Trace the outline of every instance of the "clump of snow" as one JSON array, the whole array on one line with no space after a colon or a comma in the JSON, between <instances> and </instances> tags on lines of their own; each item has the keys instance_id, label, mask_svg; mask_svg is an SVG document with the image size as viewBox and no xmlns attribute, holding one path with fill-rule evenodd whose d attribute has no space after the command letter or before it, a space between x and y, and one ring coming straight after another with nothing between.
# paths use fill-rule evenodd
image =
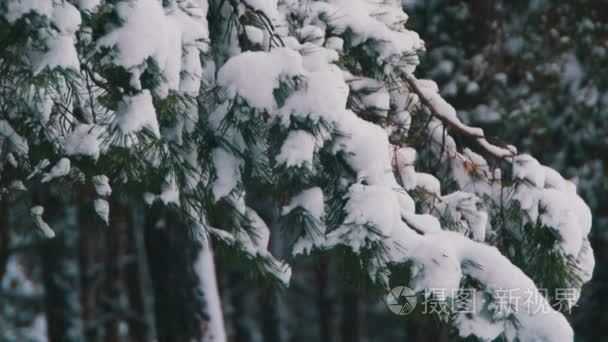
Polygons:
<instances>
[{"instance_id":1,"label":"clump of snow","mask_svg":"<svg viewBox=\"0 0 608 342\"><path fill-rule=\"evenodd\" d=\"M517 156L514 160L513 165L513 174L514 178L522 180L530 184L535 187L543 187L545 180L545 173L540 163L535 159L529 155L525 154L522 154Z\"/></svg>"},{"instance_id":2,"label":"clump of snow","mask_svg":"<svg viewBox=\"0 0 608 342\"><path fill-rule=\"evenodd\" d=\"M404 28L403 24L407 20L407 16L401 9L400 4L390 3L380 3L364 0L333 0L326 3L317 1L310 3L304 10L326 22L332 29L332 33L340 35L349 29L352 34L351 44L355 46L372 41L375 45L376 57L379 63L385 62L398 63L398 59L404 55L415 55L414 52L424 48L424 44L417 34ZM409 68L409 71L413 71L413 66L403 66Z\"/></svg>"},{"instance_id":3,"label":"clump of snow","mask_svg":"<svg viewBox=\"0 0 608 342\"><path fill-rule=\"evenodd\" d=\"M317 122L321 119L331 123L339 120L345 110L348 94L348 88L344 82L343 76L339 69L333 65L328 68L311 72L306 74L306 82L304 86L288 97L284 104L280 109L281 121L287 127L292 117L296 118L305 117Z\"/></svg>"},{"instance_id":4,"label":"clump of snow","mask_svg":"<svg viewBox=\"0 0 608 342\"><path fill-rule=\"evenodd\" d=\"M344 47L344 41L342 38L336 37L330 37L326 39L326 44L325 44L328 49L331 49L337 52L342 52Z\"/></svg>"},{"instance_id":5,"label":"clump of snow","mask_svg":"<svg viewBox=\"0 0 608 342\"><path fill-rule=\"evenodd\" d=\"M91 177L92 183L94 186L97 195L103 197L111 196L112 190L109 183L109 178L105 175L99 175Z\"/></svg>"},{"instance_id":6,"label":"clump of snow","mask_svg":"<svg viewBox=\"0 0 608 342\"><path fill-rule=\"evenodd\" d=\"M31 13L35 13L42 16L51 17L53 9L53 2L49 1L31 0L18 0L14 1L11 1L6 4L7 8L2 14L8 22L12 24L23 16Z\"/></svg>"},{"instance_id":7,"label":"clump of snow","mask_svg":"<svg viewBox=\"0 0 608 342\"><path fill-rule=\"evenodd\" d=\"M414 168L414 163L416 159L416 150L412 148L406 147L402 147L404 148L391 149L392 154L391 159L392 163L392 167L398 171L401 183L401 184L405 190L411 190L415 188L417 184L417 174Z\"/></svg>"},{"instance_id":8,"label":"clump of snow","mask_svg":"<svg viewBox=\"0 0 608 342\"><path fill-rule=\"evenodd\" d=\"M485 240L486 227L488 220L488 214L482 208L482 203L481 199L473 194L459 191L441 197L441 202L436 203L435 208L443 215L445 215L455 222L459 226L458 230L470 235L474 240L481 241Z\"/></svg>"},{"instance_id":9,"label":"clump of snow","mask_svg":"<svg viewBox=\"0 0 608 342\"><path fill-rule=\"evenodd\" d=\"M441 186L439 180L431 174L418 172L416 175L416 186L424 190L430 194L440 197L441 195Z\"/></svg>"},{"instance_id":10,"label":"clump of snow","mask_svg":"<svg viewBox=\"0 0 608 342\"><path fill-rule=\"evenodd\" d=\"M106 225L109 225L109 215L110 207L108 202L104 199L99 198L94 200L94 209L96 213Z\"/></svg>"},{"instance_id":11,"label":"clump of snow","mask_svg":"<svg viewBox=\"0 0 608 342\"><path fill-rule=\"evenodd\" d=\"M244 27L246 35L250 42L254 44L261 45L263 44L264 40L264 32L260 29L254 26L249 25L245 25Z\"/></svg>"},{"instance_id":12,"label":"clump of snow","mask_svg":"<svg viewBox=\"0 0 608 342\"><path fill-rule=\"evenodd\" d=\"M513 170L514 177L520 181L513 196L527 213L530 222L536 222L537 217L542 224L557 232L559 237L559 247L566 255L577 256L586 240L591 228L591 210L576 193L576 188L574 184L566 180L553 170L542 165L535 159L528 155L519 155L514 159Z\"/></svg>"},{"instance_id":13,"label":"clump of snow","mask_svg":"<svg viewBox=\"0 0 608 342\"><path fill-rule=\"evenodd\" d=\"M220 86L225 87L232 96L238 95L245 99L250 106L263 110L270 110L275 109L277 105L273 95L273 90L279 87L280 77L290 77L302 74L302 58L300 54L288 48L277 48L267 52L245 52L228 60L218 72L217 82ZM247 78L242 76L247 74Z\"/></svg>"},{"instance_id":14,"label":"clump of snow","mask_svg":"<svg viewBox=\"0 0 608 342\"><path fill-rule=\"evenodd\" d=\"M144 90L140 93L133 96L124 96L116 113L116 119L115 124L126 135L139 132L143 129L147 129L157 137L160 137L160 133L158 123L156 117L156 111L153 104L151 95L148 90Z\"/></svg>"},{"instance_id":15,"label":"clump of snow","mask_svg":"<svg viewBox=\"0 0 608 342\"><path fill-rule=\"evenodd\" d=\"M302 130L293 130L295 131L290 131L285 141L282 146L279 154L276 158L278 164L283 164L288 167L303 167L301 166L312 168L313 160L313 154L315 150L316 140L314 136L307 132Z\"/></svg>"},{"instance_id":16,"label":"clump of snow","mask_svg":"<svg viewBox=\"0 0 608 342\"><path fill-rule=\"evenodd\" d=\"M180 192L174 176L168 176L162 186L161 193L159 197L162 202L166 205L172 203L179 206L180 202Z\"/></svg>"},{"instance_id":17,"label":"clump of snow","mask_svg":"<svg viewBox=\"0 0 608 342\"><path fill-rule=\"evenodd\" d=\"M42 216L44 213L44 207L40 206L35 206L30 209L30 213L34 222L36 225L42 232L47 238L53 238L55 237L55 233L50 227L43 219Z\"/></svg>"},{"instance_id":18,"label":"clump of snow","mask_svg":"<svg viewBox=\"0 0 608 342\"><path fill-rule=\"evenodd\" d=\"M241 174L240 169L243 161L231 153L222 148L215 148L212 152L213 165L216 171L216 176L217 178L213 184L213 193L216 201L231 193L237 185L240 180Z\"/></svg>"},{"instance_id":19,"label":"clump of snow","mask_svg":"<svg viewBox=\"0 0 608 342\"><path fill-rule=\"evenodd\" d=\"M356 183L351 186L346 196L347 200L344 210L346 214L343 225L337 229L328 234L327 238L329 246L341 243L351 247L353 251L357 252L366 247L369 242L381 240L390 235L391 231L399 225L400 219L400 208L394 194L394 190L380 185L372 185L368 186ZM365 226L372 227L366 230Z\"/></svg>"},{"instance_id":20,"label":"clump of snow","mask_svg":"<svg viewBox=\"0 0 608 342\"><path fill-rule=\"evenodd\" d=\"M295 242L291 252L293 256L309 253L314 247L322 247L325 241L326 228L323 219L325 215L324 198L322 191L319 187L315 187L307 189L292 197L288 205L282 208L282 215L287 215L297 208L303 208L312 220L313 227L309 227L305 231L304 235L300 236Z\"/></svg>"},{"instance_id":21,"label":"clump of snow","mask_svg":"<svg viewBox=\"0 0 608 342\"><path fill-rule=\"evenodd\" d=\"M53 23L59 32L47 31L40 33L45 38L46 49L32 52L30 56L35 74L47 68L52 69L56 67L69 68L78 71L80 67L80 63L78 57L75 45L75 38L74 34L81 22L81 17L79 12L71 3L65 2L61 2L53 3L53 7L51 19Z\"/></svg>"},{"instance_id":22,"label":"clump of snow","mask_svg":"<svg viewBox=\"0 0 608 342\"><path fill-rule=\"evenodd\" d=\"M67 175L70 172L71 166L70 160L67 158L62 158L51 168L49 172L43 175L41 182L44 183L51 181L53 179L63 177Z\"/></svg>"},{"instance_id":23,"label":"clump of snow","mask_svg":"<svg viewBox=\"0 0 608 342\"><path fill-rule=\"evenodd\" d=\"M364 180L370 184L384 184L393 178L392 174L386 172L390 167L388 138L384 130L380 127L358 117L350 111L346 111L339 122L338 129L348 134L336 140L335 152L342 151L347 154L348 163L357 173L358 179Z\"/></svg>"},{"instance_id":24,"label":"clump of snow","mask_svg":"<svg viewBox=\"0 0 608 342\"><path fill-rule=\"evenodd\" d=\"M384 82L369 78L358 78L349 83L352 92L358 94L361 102L361 105L369 111L379 116L387 116L390 106L390 99L388 91L385 86Z\"/></svg>"},{"instance_id":25,"label":"clump of snow","mask_svg":"<svg viewBox=\"0 0 608 342\"><path fill-rule=\"evenodd\" d=\"M306 210L310 215L318 220L322 219L325 213L324 206L324 197L322 191L319 187L314 187L303 191L291 199L288 205L282 208L282 215L286 215L296 208L302 208Z\"/></svg>"},{"instance_id":26,"label":"clump of snow","mask_svg":"<svg viewBox=\"0 0 608 342\"><path fill-rule=\"evenodd\" d=\"M165 58L167 41L164 39L166 27L162 5L159 1L153 0L139 0L134 2L120 2L115 5L116 12L123 23L120 27L113 29L109 33L98 40L97 47L102 47L115 48L114 62L128 70L134 67L140 66L148 57L152 57L159 61L163 61Z\"/></svg>"},{"instance_id":27,"label":"clump of snow","mask_svg":"<svg viewBox=\"0 0 608 342\"><path fill-rule=\"evenodd\" d=\"M67 137L64 146L65 153L70 156L81 155L88 156L95 160L98 159L103 149L101 135L103 128L99 126L83 124L79 124L74 129Z\"/></svg>"},{"instance_id":28,"label":"clump of snow","mask_svg":"<svg viewBox=\"0 0 608 342\"><path fill-rule=\"evenodd\" d=\"M276 19L279 15L277 8L277 0L244 0L245 3L254 9L262 12L268 17L272 20L272 19Z\"/></svg>"},{"instance_id":29,"label":"clump of snow","mask_svg":"<svg viewBox=\"0 0 608 342\"><path fill-rule=\"evenodd\" d=\"M101 0L77 0L76 2L78 7L82 10L87 11L93 11L101 2Z\"/></svg>"}]
</instances>

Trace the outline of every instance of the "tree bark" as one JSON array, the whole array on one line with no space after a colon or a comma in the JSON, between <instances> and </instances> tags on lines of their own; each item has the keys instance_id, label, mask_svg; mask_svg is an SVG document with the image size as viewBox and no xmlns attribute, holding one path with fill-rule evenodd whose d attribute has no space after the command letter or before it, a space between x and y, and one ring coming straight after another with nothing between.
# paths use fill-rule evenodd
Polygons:
<instances>
[{"instance_id":1,"label":"tree bark","mask_svg":"<svg viewBox=\"0 0 608 342\"><path fill-rule=\"evenodd\" d=\"M56 232L56 236L45 241L40 248L42 267L42 274L47 324L47 331L49 340L58 342L85 341L81 317L81 307L79 298L80 290L80 277L78 265L78 242L79 236L76 224L76 208L70 206L66 207L58 201L49 201L45 212L49 214L44 218ZM58 213L66 213L62 218Z\"/></svg>"},{"instance_id":2,"label":"tree bark","mask_svg":"<svg viewBox=\"0 0 608 342\"><path fill-rule=\"evenodd\" d=\"M104 290L104 300L108 301L112 304L107 308L112 317L105 322L105 331L104 340L108 342L115 342L119 341L120 337L118 328L121 318L116 315L112 312L112 306L119 305L120 301L121 295L125 288L125 272L126 262L132 263L125 259L131 256L127 254L127 247L129 232L132 227L131 213L129 208L118 200L114 199L111 203L110 208L110 218L106 236L106 274ZM133 303L129 303L131 307Z\"/></svg>"},{"instance_id":3,"label":"tree bark","mask_svg":"<svg viewBox=\"0 0 608 342\"><path fill-rule=\"evenodd\" d=\"M84 326L84 333L88 341L101 341L103 333L102 325L96 323L100 315L98 308L100 277L104 275L99 269L105 265L104 254L105 250L104 242L107 238L94 221L95 217L91 205L92 194L93 190L90 185L85 185L78 188L78 225L79 237L78 242L79 256L78 260L80 272L80 300L82 311L82 318Z\"/></svg>"},{"instance_id":4,"label":"tree bark","mask_svg":"<svg viewBox=\"0 0 608 342\"><path fill-rule=\"evenodd\" d=\"M10 231L11 229L9 219L9 214L8 203L5 201L0 201L0 280L2 280L4 275L6 271L6 266L10 255L8 252L10 240Z\"/></svg>"},{"instance_id":5,"label":"tree bark","mask_svg":"<svg viewBox=\"0 0 608 342\"><path fill-rule=\"evenodd\" d=\"M201 253L201 243L190 234L189 227L182 223L174 212L169 209L165 210L159 206L148 209L146 228L146 247L150 263L154 265L151 269L151 277L154 285L156 329L159 341L183 342L202 339L205 331L213 328L216 321L214 317L205 328L205 300L208 300L207 293L217 293L217 288L212 256L209 248L203 248ZM221 339L213 340L207 337L206 341L224 341ZM220 324L223 328L223 319Z\"/></svg>"},{"instance_id":6,"label":"tree bark","mask_svg":"<svg viewBox=\"0 0 608 342\"><path fill-rule=\"evenodd\" d=\"M286 323L288 313L285 306L283 294L273 290L263 297L262 307L264 308L263 332L266 341L271 341L284 342L288 340ZM280 213L278 208L274 207L269 213L270 218L265 221L270 223L269 228L271 232L268 249L273 255L281 259L284 246L283 241L280 237L281 232L281 228L278 222L280 217Z\"/></svg>"},{"instance_id":7,"label":"tree bark","mask_svg":"<svg viewBox=\"0 0 608 342\"><path fill-rule=\"evenodd\" d=\"M357 293L356 289L345 288L342 300L342 320L341 325L342 337L342 341L347 342L356 342L360 341L360 333L359 328L360 321L359 319L360 313L358 293Z\"/></svg>"},{"instance_id":8,"label":"tree bark","mask_svg":"<svg viewBox=\"0 0 608 342\"><path fill-rule=\"evenodd\" d=\"M329 259L325 256L320 256L319 265L316 271L317 275L318 297L320 340L322 342L331 342L333 335L332 329L333 323L333 304L330 292L329 275Z\"/></svg>"},{"instance_id":9,"label":"tree bark","mask_svg":"<svg viewBox=\"0 0 608 342\"><path fill-rule=\"evenodd\" d=\"M144 228L144 224L140 210L133 210L132 223L129 236L128 245L128 255L133 256L135 260L127 265L125 279L131 308L135 311L138 317L141 317L141 321L129 321L129 330L130 336L133 341L151 341L156 340L154 308L154 295L145 243Z\"/></svg>"}]
</instances>

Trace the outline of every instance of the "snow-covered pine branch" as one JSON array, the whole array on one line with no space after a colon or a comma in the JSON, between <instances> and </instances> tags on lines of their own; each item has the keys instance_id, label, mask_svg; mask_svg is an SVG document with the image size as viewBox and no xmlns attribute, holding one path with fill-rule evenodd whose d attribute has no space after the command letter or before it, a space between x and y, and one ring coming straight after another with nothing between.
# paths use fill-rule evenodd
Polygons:
<instances>
[{"instance_id":1,"label":"snow-covered pine branch","mask_svg":"<svg viewBox=\"0 0 608 342\"><path fill-rule=\"evenodd\" d=\"M268 252L269 224L278 224L298 238L292 248L293 255L344 246L361 255L375 255L367 261L370 279L385 281L391 264L412 263L412 278L408 285L419 291L432 288L459 289L463 278L473 279L475 295L486 300L472 315L457 314L454 323L461 336L473 335L487 341L503 334L508 340L572 341L573 332L564 316L552 308L531 279L485 239L496 228L491 226L492 204L502 203L507 192L526 214L520 225L539 223L556 234L556 255L570 258L579 268L577 288L590 278L594 262L587 238L591 223L590 212L572 184L528 155L517 155L514 148L489 144L481 129L465 126L431 81L418 80L413 76L424 44L416 33L406 28L407 18L399 0L339 0L317 1L278 0L154 0L54 2L45 1L10 1L2 7L3 35L27 26L38 40L18 40L2 52L0 133L3 148L2 168L15 168L14 179L27 185L66 181L91 183L97 191L89 200L106 224L109 204L104 198L118 190L132 198L161 203L178 211L201 238L203 248L197 264L202 289L210 307L208 337L219 342L225 339L208 237L236 249L265 276L287 285L292 271ZM432 143L429 148L449 170L459 189L450 193L440 191L449 180L416 170L416 145L408 145L407 138L415 134L427 135ZM503 185L500 170L447 134L447 127L472 138L485 154L512 162L514 181ZM522 296L528 290L536 300L505 313L496 309L499 291L506 289ZM34 207L31 212L42 231L50 232L42 217L43 207ZM51 146L48 156L30 152L32 146ZM457 230L442 223L447 215L459 224ZM419 189L431 195L419 200L411 194ZM416 133L412 121L428 122ZM525 229L519 238L527 240Z\"/></svg>"}]
</instances>

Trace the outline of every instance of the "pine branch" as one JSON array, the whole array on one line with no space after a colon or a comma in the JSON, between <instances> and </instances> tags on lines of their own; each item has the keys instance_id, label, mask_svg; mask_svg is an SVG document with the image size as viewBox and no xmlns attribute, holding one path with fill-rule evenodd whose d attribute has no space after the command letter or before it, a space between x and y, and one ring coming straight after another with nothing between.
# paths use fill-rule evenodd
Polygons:
<instances>
[{"instance_id":1,"label":"pine branch","mask_svg":"<svg viewBox=\"0 0 608 342\"><path fill-rule=\"evenodd\" d=\"M421 101L431 112L437 118L442 122L444 126L448 126L452 128L462 135L474 139L485 152L497 159L506 161L510 163L517 154L517 152L510 148L498 146L488 142L481 129L476 127L471 127L464 124L460 121L449 117L436 108L424 94L418 85L415 76L399 71L399 75L408 86L410 90L414 92L419 97Z\"/></svg>"}]
</instances>

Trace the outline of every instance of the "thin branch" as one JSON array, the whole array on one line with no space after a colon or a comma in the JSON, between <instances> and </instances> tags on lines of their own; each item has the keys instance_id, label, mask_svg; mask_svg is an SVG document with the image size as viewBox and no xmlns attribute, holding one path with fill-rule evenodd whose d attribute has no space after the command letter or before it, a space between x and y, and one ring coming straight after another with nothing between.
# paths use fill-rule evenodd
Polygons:
<instances>
[{"instance_id":1,"label":"thin branch","mask_svg":"<svg viewBox=\"0 0 608 342\"><path fill-rule=\"evenodd\" d=\"M444 126L452 128L460 134L474 139L482 149L490 155L498 159L506 161L510 163L517 154L514 149L497 146L490 143L483 134L483 132L480 128L467 126L457 119L452 118L439 111L424 94L418 85L415 76L400 71L400 76L407 84L410 90L416 94L420 99L423 105L429 109L433 115L439 119Z\"/></svg>"}]
</instances>

